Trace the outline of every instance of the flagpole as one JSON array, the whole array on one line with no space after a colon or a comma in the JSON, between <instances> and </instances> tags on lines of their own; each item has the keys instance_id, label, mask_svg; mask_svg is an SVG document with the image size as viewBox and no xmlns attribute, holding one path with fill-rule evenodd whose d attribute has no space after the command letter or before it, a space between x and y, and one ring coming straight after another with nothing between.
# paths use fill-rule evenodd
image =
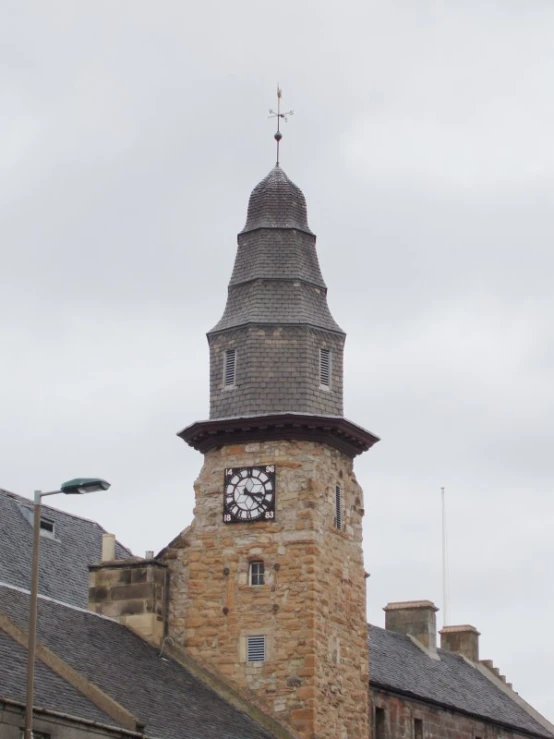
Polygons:
<instances>
[{"instance_id":1,"label":"flagpole","mask_svg":"<svg viewBox=\"0 0 554 739\"><path fill-rule=\"evenodd\" d=\"M442 594L443 616L443 626L448 625L448 603L447 580L447 545L446 522L445 497L445 488L441 486L442 529Z\"/></svg>"}]
</instances>

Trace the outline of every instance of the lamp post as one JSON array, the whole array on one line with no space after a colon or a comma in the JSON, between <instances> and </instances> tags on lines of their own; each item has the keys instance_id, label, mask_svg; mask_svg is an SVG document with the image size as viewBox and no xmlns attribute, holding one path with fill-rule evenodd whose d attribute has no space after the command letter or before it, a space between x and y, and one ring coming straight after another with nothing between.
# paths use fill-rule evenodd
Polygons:
<instances>
[{"instance_id":1,"label":"lamp post","mask_svg":"<svg viewBox=\"0 0 554 739\"><path fill-rule=\"evenodd\" d=\"M32 739L33 735L34 670L35 664L37 619L40 538L41 502L43 497L59 494L83 494L106 490L110 487L110 483L98 478L77 478L62 484L58 490L48 492L34 491L34 512L31 589L30 594L28 633L28 653L26 694L25 739Z\"/></svg>"}]
</instances>

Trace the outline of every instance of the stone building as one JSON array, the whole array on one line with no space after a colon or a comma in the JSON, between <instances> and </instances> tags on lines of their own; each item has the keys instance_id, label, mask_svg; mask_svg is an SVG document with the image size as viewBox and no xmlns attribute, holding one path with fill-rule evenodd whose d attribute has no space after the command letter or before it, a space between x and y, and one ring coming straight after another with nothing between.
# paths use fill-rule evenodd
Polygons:
<instances>
[{"instance_id":1,"label":"stone building","mask_svg":"<svg viewBox=\"0 0 554 739\"><path fill-rule=\"evenodd\" d=\"M252 190L222 318L208 334L210 357L210 418L187 426L179 436L205 456L196 484L194 520L156 556L137 559L94 524L45 508L53 527L43 546L60 577L43 572L39 620L38 720L49 737L143 736L160 739L293 737L297 739L479 739L527 737L554 739L554 727L521 699L491 663L479 661L477 630L471 626L450 626L441 632L441 649L437 645L435 606L427 601L388 603L384 629L366 624L362 539L363 493L354 475L353 460L379 439L343 416L343 351L345 335L332 316L302 193L278 165ZM0 512L10 516L12 543L0 548L0 737L16 738L21 712L31 524L27 501L0 491ZM71 543L78 528L89 545L80 549Z\"/></svg>"},{"instance_id":2,"label":"stone building","mask_svg":"<svg viewBox=\"0 0 554 739\"><path fill-rule=\"evenodd\" d=\"M173 585L168 628L193 656L236 684L254 703L302 737L364 736L368 734L368 664L362 536L363 494L353 472L353 458L377 441L376 437L343 417L343 349L345 336L332 317L327 304L327 289L318 264L315 239L308 225L305 197L278 165L252 190L245 227L238 236L238 248L223 318L208 334L210 349L210 420L187 427L180 437L204 454L204 465L195 486L196 504L193 524L179 540L179 548L170 546L161 557L169 563Z\"/></svg>"},{"instance_id":3,"label":"stone building","mask_svg":"<svg viewBox=\"0 0 554 739\"><path fill-rule=\"evenodd\" d=\"M95 523L43 505L41 525L41 562L34 714L36 739L98 739L102 737L168 739L268 739L289 734L279 734L279 727L192 660L172 639L147 641L135 632L140 625L140 606L151 606L155 599L155 574L164 567L155 561L135 557ZM32 544L32 502L0 489L0 739L19 739L24 725L27 633ZM118 599L117 620L89 612L89 563L110 560L102 579L108 581L115 570L119 585L105 590ZM100 584L94 595L101 597Z\"/></svg>"}]
</instances>

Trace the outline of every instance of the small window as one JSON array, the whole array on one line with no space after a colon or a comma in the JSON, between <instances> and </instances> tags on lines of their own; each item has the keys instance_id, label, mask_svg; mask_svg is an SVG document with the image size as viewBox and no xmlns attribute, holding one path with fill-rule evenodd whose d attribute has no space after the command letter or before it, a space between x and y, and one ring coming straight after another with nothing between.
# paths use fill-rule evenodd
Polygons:
<instances>
[{"instance_id":1,"label":"small window","mask_svg":"<svg viewBox=\"0 0 554 739\"><path fill-rule=\"evenodd\" d=\"M420 719L416 718L415 720L414 718L414 739L423 739L423 723L422 719Z\"/></svg>"},{"instance_id":2,"label":"small window","mask_svg":"<svg viewBox=\"0 0 554 739\"><path fill-rule=\"evenodd\" d=\"M335 490L335 529L342 529L342 494L340 485L336 485Z\"/></svg>"},{"instance_id":3,"label":"small window","mask_svg":"<svg viewBox=\"0 0 554 739\"><path fill-rule=\"evenodd\" d=\"M329 388L331 384L331 351L328 349L320 348L320 386Z\"/></svg>"},{"instance_id":4,"label":"small window","mask_svg":"<svg viewBox=\"0 0 554 739\"><path fill-rule=\"evenodd\" d=\"M385 739L385 710L382 708L375 708L375 739Z\"/></svg>"},{"instance_id":5,"label":"small window","mask_svg":"<svg viewBox=\"0 0 554 739\"><path fill-rule=\"evenodd\" d=\"M225 387L229 388L235 386L236 378L236 349L230 349L225 352L224 375L224 379Z\"/></svg>"},{"instance_id":6,"label":"small window","mask_svg":"<svg viewBox=\"0 0 554 739\"><path fill-rule=\"evenodd\" d=\"M53 520L47 518L41 517L40 522L40 530L47 535L53 536L55 532L55 524Z\"/></svg>"},{"instance_id":7,"label":"small window","mask_svg":"<svg viewBox=\"0 0 554 739\"><path fill-rule=\"evenodd\" d=\"M247 636L247 658L248 662L264 662L266 657L265 640L265 636Z\"/></svg>"},{"instance_id":8,"label":"small window","mask_svg":"<svg viewBox=\"0 0 554 739\"><path fill-rule=\"evenodd\" d=\"M250 564L250 570L249 575L250 585L254 586L263 585L265 581L264 576L265 578L264 561L252 561Z\"/></svg>"}]
</instances>

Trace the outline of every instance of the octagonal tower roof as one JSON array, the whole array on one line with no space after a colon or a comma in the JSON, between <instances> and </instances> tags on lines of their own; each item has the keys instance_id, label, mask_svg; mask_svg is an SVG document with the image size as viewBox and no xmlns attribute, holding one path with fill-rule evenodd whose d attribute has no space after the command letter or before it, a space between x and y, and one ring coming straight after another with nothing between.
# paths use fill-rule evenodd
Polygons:
<instances>
[{"instance_id":1,"label":"octagonal tower roof","mask_svg":"<svg viewBox=\"0 0 554 739\"><path fill-rule=\"evenodd\" d=\"M261 228L285 228L296 229L311 234L307 219L307 209L305 197L301 190L287 176L277 164L269 173L252 191L249 201L246 224L241 233L245 233Z\"/></svg>"}]
</instances>

